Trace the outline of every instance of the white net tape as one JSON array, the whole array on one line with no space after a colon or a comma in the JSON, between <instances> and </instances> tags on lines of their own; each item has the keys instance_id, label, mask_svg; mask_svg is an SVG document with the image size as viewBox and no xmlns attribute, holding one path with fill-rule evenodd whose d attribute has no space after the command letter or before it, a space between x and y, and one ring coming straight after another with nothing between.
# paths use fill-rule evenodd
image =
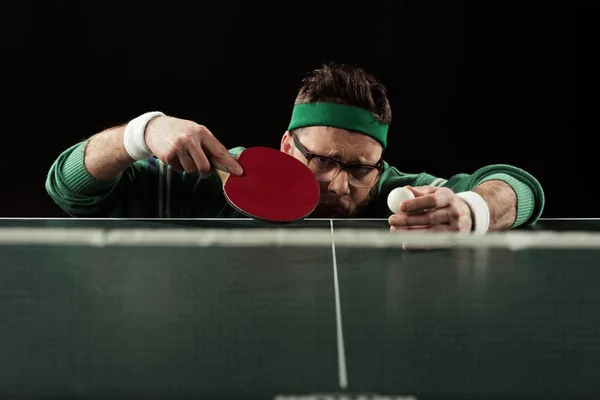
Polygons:
<instances>
[{"instance_id":1,"label":"white net tape","mask_svg":"<svg viewBox=\"0 0 600 400\"><path fill-rule=\"evenodd\" d=\"M222 229L189 228L171 229L104 229L20 228L0 228L0 246L13 245L75 245L100 247L109 246L230 247L330 247L334 242L337 247L366 248L393 248L406 246L443 248L456 247L483 248L502 248L514 250L533 248L559 248L600 249L600 232L509 231L505 232L490 232L485 235L477 235L462 233L395 233L380 229L357 229L341 228L336 230L307 228L297 229L284 228Z\"/></svg>"}]
</instances>

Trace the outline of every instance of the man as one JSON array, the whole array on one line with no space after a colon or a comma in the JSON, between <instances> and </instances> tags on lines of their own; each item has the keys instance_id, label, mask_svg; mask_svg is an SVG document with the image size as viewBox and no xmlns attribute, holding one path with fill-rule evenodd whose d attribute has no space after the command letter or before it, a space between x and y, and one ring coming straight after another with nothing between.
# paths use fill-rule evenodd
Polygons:
<instances>
[{"instance_id":1,"label":"man","mask_svg":"<svg viewBox=\"0 0 600 400\"><path fill-rule=\"evenodd\" d=\"M297 97L288 129L282 136L280 150L304 162L315 174L321 185L321 202L311 217L354 217L389 218L390 230L419 229L434 231L472 231L483 233L493 230L505 230L536 222L544 207L544 194L538 181L525 171L509 165L486 166L470 174L463 173L444 179L424 173L411 174L403 173L383 160L383 153L387 145L387 132L392 116L385 88L374 77L356 67L328 65L314 71L305 79ZM243 173L235 157L243 148L236 148L228 151L206 126L158 113L144 114L125 125L108 129L64 151L51 166L46 184L47 191L57 204L69 214L76 217L176 218L180 217L213 218L241 217L226 201L218 175L211 172L210 159L222 163L235 175ZM395 187L409 186L416 198L405 202L393 214L387 207L387 196Z\"/></svg>"}]
</instances>

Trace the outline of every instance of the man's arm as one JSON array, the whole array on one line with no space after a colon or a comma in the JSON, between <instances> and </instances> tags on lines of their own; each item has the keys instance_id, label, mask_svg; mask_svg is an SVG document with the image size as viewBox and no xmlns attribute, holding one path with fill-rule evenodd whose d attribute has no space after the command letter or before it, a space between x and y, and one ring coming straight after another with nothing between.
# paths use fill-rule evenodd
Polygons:
<instances>
[{"instance_id":1,"label":"man's arm","mask_svg":"<svg viewBox=\"0 0 600 400\"><path fill-rule=\"evenodd\" d=\"M430 212L426 215L416 216L390 213L387 209L390 224L395 230L410 226L427 226L434 230L467 230L471 225L478 232L493 230L506 230L536 223L544 208L545 200L543 189L535 177L520 168L503 164L497 164L481 168L471 174L461 173L454 175L447 179L440 178L426 173L415 175L402 174L392 167L386 171L378 194L382 200L379 204L382 209L387 206L385 201L390 191L399 186L411 186L416 196L436 195L429 198L411 200L404 211L451 207L437 212ZM457 202L458 196L462 200Z\"/></svg>"},{"instance_id":2,"label":"man's arm","mask_svg":"<svg viewBox=\"0 0 600 400\"><path fill-rule=\"evenodd\" d=\"M114 180L128 167L136 161L126 151L123 138L124 136L125 126L118 126L104 131L90 138L85 150L84 165L91 176L99 180L106 181Z\"/></svg>"},{"instance_id":3,"label":"man's arm","mask_svg":"<svg viewBox=\"0 0 600 400\"><path fill-rule=\"evenodd\" d=\"M189 173L198 171L202 174L206 175L210 173L211 166L208 160L208 155L220 161L234 173L241 174L238 162L230 155L225 147L216 139L208 129L192 121L183 120L165 116L157 116L148 121L143 134L144 140L149 148L153 150L157 157L181 172L185 171ZM133 164L136 160L130 156L126 148L124 140L126 125L108 129L92 137L87 144L84 160L85 166L90 175L99 180L114 180L128 167Z\"/></svg>"},{"instance_id":4,"label":"man's arm","mask_svg":"<svg viewBox=\"0 0 600 400\"><path fill-rule=\"evenodd\" d=\"M470 191L455 193L450 188L430 186L413 187L409 189L415 194L415 198L402 203L399 209L399 213L391 216L389 221L395 230L420 228L435 231L454 231L484 233L490 231L497 231L510 229L515 223L518 213L518 200L514 189L506 182L499 180L488 180L476 186Z\"/></svg>"},{"instance_id":5,"label":"man's arm","mask_svg":"<svg viewBox=\"0 0 600 400\"><path fill-rule=\"evenodd\" d=\"M490 214L490 224L488 230L492 231L497 230L506 230L513 226L516 220L517 214L517 197L515 192L512 187L505 182L498 180L491 180L482 183L472 190L480 195L486 201Z\"/></svg>"},{"instance_id":6,"label":"man's arm","mask_svg":"<svg viewBox=\"0 0 600 400\"><path fill-rule=\"evenodd\" d=\"M101 217L151 217L158 208L151 205L151 198L157 197L161 205L172 184L176 184L185 177L186 182L198 173L207 179L210 175L211 167L208 158L214 159L224 165L234 174L242 174L241 168L234 157L212 134L208 129L194 122L165 116L152 118L146 125L135 124L110 128L62 152L50 168L46 183L46 191L60 207L72 216ZM171 170L178 173L176 182ZM125 137L132 132L137 136ZM189 190L195 190L196 186L191 185ZM130 155L133 143L135 151ZM156 159L148 152L154 152ZM140 129L130 129L136 126Z\"/></svg>"},{"instance_id":7,"label":"man's arm","mask_svg":"<svg viewBox=\"0 0 600 400\"><path fill-rule=\"evenodd\" d=\"M451 176L447 180L424 174L424 178L418 180L417 185L432 185L436 187L448 187L456 193L471 191L475 192L485 198L487 204L490 209L493 226L489 227L496 230L500 227L507 229L512 229L526 225L534 224L542 214L545 204L545 197L543 189L539 181L531 174L520 168L504 164L496 164L483 167L471 174L461 173ZM512 220L512 224L508 223Z\"/></svg>"}]
</instances>

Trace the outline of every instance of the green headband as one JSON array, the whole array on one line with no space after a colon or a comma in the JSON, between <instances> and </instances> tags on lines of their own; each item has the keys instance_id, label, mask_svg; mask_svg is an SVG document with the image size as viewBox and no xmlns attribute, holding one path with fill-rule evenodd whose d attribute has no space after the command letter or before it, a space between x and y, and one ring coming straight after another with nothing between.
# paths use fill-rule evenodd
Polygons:
<instances>
[{"instance_id":1,"label":"green headband","mask_svg":"<svg viewBox=\"0 0 600 400\"><path fill-rule=\"evenodd\" d=\"M327 126L359 132L371 137L376 140L385 148L387 144L388 125L383 125L374 118L373 114L366 110L358 107L334 103L316 102L318 103L299 104L294 106L291 120L288 130L312 126Z\"/></svg>"}]
</instances>

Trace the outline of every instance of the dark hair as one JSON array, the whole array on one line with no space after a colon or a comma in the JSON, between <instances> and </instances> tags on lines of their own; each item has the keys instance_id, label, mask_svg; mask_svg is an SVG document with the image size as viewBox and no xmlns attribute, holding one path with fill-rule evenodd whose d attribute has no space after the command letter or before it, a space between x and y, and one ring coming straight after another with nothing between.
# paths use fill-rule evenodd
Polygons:
<instances>
[{"instance_id":1,"label":"dark hair","mask_svg":"<svg viewBox=\"0 0 600 400\"><path fill-rule=\"evenodd\" d=\"M375 77L356 66L328 64L311 72L303 79L301 87L296 97L295 104L302 104L318 102L329 102L350 105L363 108L371 112L378 121L387 125L391 124L392 114L385 87Z\"/></svg>"}]
</instances>

